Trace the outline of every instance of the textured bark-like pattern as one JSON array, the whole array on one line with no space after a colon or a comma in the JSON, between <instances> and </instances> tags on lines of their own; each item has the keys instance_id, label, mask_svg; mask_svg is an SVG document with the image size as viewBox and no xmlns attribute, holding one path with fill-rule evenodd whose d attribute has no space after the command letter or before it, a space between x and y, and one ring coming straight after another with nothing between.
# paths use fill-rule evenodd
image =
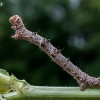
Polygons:
<instances>
[{"instance_id":1,"label":"textured bark-like pattern","mask_svg":"<svg viewBox=\"0 0 100 100\"><path fill-rule=\"evenodd\" d=\"M23 23L21 18L17 15L15 15L13 16L9 19L10 23L14 26L10 27L12 28L16 31L15 35L12 36L12 38L17 39L21 39L29 41L34 44L38 46L40 48L47 54L49 55L47 56L50 56L52 60L60 66L67 72L76 79L76 80L79 84L80 85L80 89L83 90L88 87L100 87L100 77L97 78L89 76L89 75L83 72L76 66L67 58L63 56L60 52L61 51L56 48L51 44L49 39L44 38L41 36L36 33L38 32L32 32L26 29Z\"/></svg>"}]
</instances>

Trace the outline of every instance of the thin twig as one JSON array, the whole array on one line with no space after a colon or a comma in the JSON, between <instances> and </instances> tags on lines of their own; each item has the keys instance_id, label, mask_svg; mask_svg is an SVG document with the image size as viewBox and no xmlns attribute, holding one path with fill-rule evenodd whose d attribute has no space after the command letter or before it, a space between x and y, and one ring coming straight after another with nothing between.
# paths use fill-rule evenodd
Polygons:
<instances>
[{"instance_id":1,"label":"thin twig","mask_svg":"<svg viewBox=\"0 0 100 100\"><path fill-rule=\"evenodd\" d=\"M61 51L56 48L51 44L49 39L44 38L41 36L36 33L38 32L32 32L26 29L23 23L21 18L17 15L15 15L13 16L9 19L10 23L14 26L10 27L12 28L16 31L15 35L12 36L12 38L17 39L21 39L29 41L34 44L38 46L40 48L47 54L49 55L47 56L50 56L52 60L60 66L67 72L76 79L76 80L79 84L80 85L80 89L83 90L88 87L100 87L100 77L97 78L89 76L89 75L83 72L76 66L67 58L63 56L60 52Z\"/></svg>"}]
</instances>

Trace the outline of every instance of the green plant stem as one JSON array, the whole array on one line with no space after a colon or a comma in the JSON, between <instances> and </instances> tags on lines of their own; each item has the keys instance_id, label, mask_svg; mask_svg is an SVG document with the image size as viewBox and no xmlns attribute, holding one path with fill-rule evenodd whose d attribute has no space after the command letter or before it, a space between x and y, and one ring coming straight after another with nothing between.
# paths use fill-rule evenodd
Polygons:
<instances>
[{"instance_id":1,"label":"green plant stem","mask_svg":"<svg viewBox=\"0 0 100 100\"><path fill-rule=\"evenodd\" d=\"M2 95L0 96L0 100L100 100L100 91L99 87L98 89L94 88L96 89L91 88L93 89L86 89L85 91L81 91L80 92L79 87L56 87L40 86L33 86L29 84L24 80L18 80L15 76L11 75L10 77L9 73L2 69L0 69L0 92ZM11 92L12 91L14 92Z\"/></svg>"},{"instance_id":2,"label":"green plant stem","mask_svg":"<svg viewBox=\"0 0 100 100\"><path fill-rule=\"evenodd\" d=\"M7 99L5 100L100 100L100 90L98 89L86 89L85 91L81 91L80 92L79 87L55 87L39 86L34 86L28 85L24 87L23 91L23 95L21 95L16 92L12 92L5 94L2 95Z\"/></svg>"}]
</instances>

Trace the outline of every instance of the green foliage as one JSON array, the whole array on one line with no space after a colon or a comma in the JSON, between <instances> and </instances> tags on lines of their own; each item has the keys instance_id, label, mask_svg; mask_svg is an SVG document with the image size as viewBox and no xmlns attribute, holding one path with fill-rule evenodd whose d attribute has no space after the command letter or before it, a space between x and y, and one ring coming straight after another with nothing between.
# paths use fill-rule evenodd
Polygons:
<instances>
[{"instance_id":1,"label":"green foliage","mask_svg":"<svg viewBox=\"0 0 100 100\"><path fill-rule=\"evenodd\" d=\"M27 85L28 83L27 84L25 80L19 80L13 75L10 76L5 70L1 69L0 70L0 94L3 93L8 93L12 91L15 91L22 95L23 94L22 91L23 86Z\"/></svg>"},{"instance_id":2,"label":"green foliage","mask_svg":"<svg viewBox=\"0 0 100 100\"><path fill-rule=\"evenodd\" d=\"M4 6L0 6L0 68L6 69L8 71L12 73L17 77L20 79L24 79L28 81L28 83L36 85L47 85L54 86L52 85L59 86L63 86L67 85L68 86L77 85L76 81L69 75L65 72L57 65L53 62L51 60L48 56L37 47L30 43L25 41L15 41L9 37L15 32L10 29L10 24L8 21L9 17L15 14L17 14L22 17L23 20L25 25L28 29L32 31L36 31L42 36L51 39L51 43L58 48L62 50L62 54L70 58L72 62L83 70L91 75L98 76L100 76L100 71L99 73L100 67L99 68L100 62L100 54L99 50L100 48L99 43L100 45L100 38L99 40L100 34L100 20L99 22L100 14L100 1L98 0L23 0L6 0L2 1Z\"/></svg>"}]
</instances>

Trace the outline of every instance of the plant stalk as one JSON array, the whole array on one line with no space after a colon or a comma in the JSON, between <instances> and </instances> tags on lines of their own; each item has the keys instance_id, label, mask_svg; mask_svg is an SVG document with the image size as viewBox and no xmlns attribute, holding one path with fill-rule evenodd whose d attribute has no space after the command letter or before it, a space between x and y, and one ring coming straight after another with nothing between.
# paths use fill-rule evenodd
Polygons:
<instances>
[{"instance_id":1,"label":"plant stalk","mask_svg":"<svg viewBox=\"0 0 100 100\"><path fill-rule=\"evenodd\" d=\"M3 94L4 98L7 100L100 100L100 90L98 89L86 89L85 91L81 91L80 92L79 87L55 87L39 86L35 86L27 85L23 90L23 95L21 95L16 92L12 92L5 94Z\"/></svg>"},{"instance_id":2,"label":"plant stalk","mask_svg":"<svg viewBox=\"0 0 100 100\"><path fill-rule=\"evenodd\" d=\"M40 86L33 86L29 84L24 80L20 80L18 79L13 75L10 76L9 73L2 69L0 69L0 91L1 95L0 96L0 100L81 100L79 99L84 100L100 100L100 90L98 89L86 89L85 91L81 91L80 92L79 87L56 87Z\"/></svg>"}]
</instances>

